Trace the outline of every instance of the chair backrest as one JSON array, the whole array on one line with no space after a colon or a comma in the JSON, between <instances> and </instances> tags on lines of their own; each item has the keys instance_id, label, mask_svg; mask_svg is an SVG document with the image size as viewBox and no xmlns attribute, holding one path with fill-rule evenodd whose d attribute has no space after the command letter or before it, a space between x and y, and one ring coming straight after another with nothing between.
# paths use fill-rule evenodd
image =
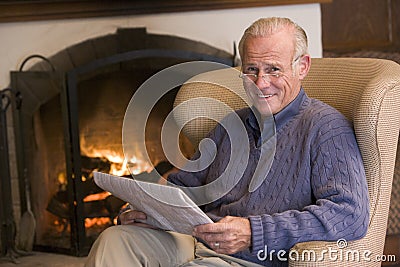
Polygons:
<instances>
[{"instance_id":1,"label":"chair backrest","mask_svg":"<svg viewBox=\"0 0 400 267\"><path fill-rule=\"evenodd\" d=\"M397 152L394 177L393 178L391 199L389 211L387 235L397 236L400 235L400 143L397 147ZM378 58L391 60L400 64L400 53L391 51L362 50L341 54L340 57L349 57L353 58L357 57L362 58ZM339 55L332 53L327 53L334 57L338 57Z\"/></svg>"},{"instance_id":2,"label":"chair backrest","mask_svg":"<svg viewBox=\"0 0 400 267\"><path fill-rule=\"evenodd\" d=\"M343 58L333 59L315 59L311 71L303 84L309 96L317 98L335 107L353 122L355 133L362 155L366 172L369 191L371 213L369 230L365 238L352 244L355 248L371 250L375 255L382 255L384 245L390 199L400 124L400 65L392 61L379 59ZM371 262L369 266L381 265Z\"/></svg>"},{"instance_id":3,"label":"chair backrest","mask_svg":"<svg viewBox=\"0 0 400 267\"><path fill-rule=\"evenodd\" d=\"M362 249L371 251L375 255L382 254L384 246L388 213L400 125L400 65L390 60L359 58L326 58L320 59L314 58L307 78L303 82L303 86L307 94L311 97L316 98L334 107L344 114L353 124L357 139L362 155L366 172L369 191L371 213L369 229L366 238L350 243L349 249ZM235 109L246 106L245 95L242 87L234 85L236 94L224 89L224 86L201 82L199 83L189 83L181 88L176 99L176 105L193 98L216 98ZM216 123L206 118L192 121L183 127L183 131L196 145ZM175 114L178 123L184 121L187 114L194 110L201 114L201 109L211 112L216 109L210 106L213 102L208 103L202 102L196 107ZM205 74L211 80L218 76L218 71ZM363 266L380 266L375 263L369 263ZM337 263L331 266L343 266ZM225 82L230 79L222 78ZM200 80L204 80L203 76Z\"/></svg>"},{"instance_id":4,"label":"chair backrest","mask_svg":"<svg viewBox=\"0 0 400 267\"><path fill-rule=\"evenodd\" d=\"M394 177L393 175L392 192L390 206L389 211L387 235L398 236L400 235L400 143L399 141L397 148L397 152L396 159Z\"/></svg>"}]
</instances>

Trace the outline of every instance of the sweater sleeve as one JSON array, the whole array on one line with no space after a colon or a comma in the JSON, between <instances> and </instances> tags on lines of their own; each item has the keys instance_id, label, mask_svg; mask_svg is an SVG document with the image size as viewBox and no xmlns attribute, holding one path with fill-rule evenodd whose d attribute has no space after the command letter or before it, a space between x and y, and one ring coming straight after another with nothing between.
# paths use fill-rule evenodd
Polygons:
<instances>
[{"instance_id":1,"label":"sweater sleeve","mask_svg":"<svg viewBox=\"0 0 400 267\"><path fill-rule=\"evenodd\" d=\"M305 206L302 210L288 210L280 213L255 215L249 217L252 229L252 248L253 254L265 248L265 244L269 249L282 250L289 250L295 243L316 240L323 240L334 241L343 238L349 241L361 238L365 235L368 227L369 213L369 201L365 174L361 157L353 132L349 131L338 133L327 128L325 139L313 151L310 164L311 172L311 184L314 200L312 205Z\"/></svg>"}]
</instances>

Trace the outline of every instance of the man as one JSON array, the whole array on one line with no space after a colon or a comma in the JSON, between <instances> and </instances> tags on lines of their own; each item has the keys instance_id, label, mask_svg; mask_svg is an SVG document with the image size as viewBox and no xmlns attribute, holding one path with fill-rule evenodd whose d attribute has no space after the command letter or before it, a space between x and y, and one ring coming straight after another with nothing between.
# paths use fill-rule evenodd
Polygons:
<instances>
[{"instance_id":1,"label":"man","mask_svg":"<svg viewBox=\"0 0 400 267\"><path fill-rule=\"evenodd\" d=\"M339 239L353 240L363 237L367 231L369 216L369 202L363 164L351 126L341 114L331 107L306 95L301 86L301 82L307 75L311 62L307 49L307 38L303 29L287 18L267 18L256 21L245 32L239 44L239 50L242 61L242 75L245 88L256 111L248 108L237 111L249 136L250 156L242 178L229 193L210 203L203 205L203 209L216 223L196 226L192 236L152 229L149 225L134 220L146 220L146 215L139 211L128 211L120 215L122 224L131 224L137 227L123 225L107 229L95 243L88 258L87 266L286 266L288 261L282 261L282 254L264 257L265 253L282 250L287 252L295 243L314 240L326 240L335 241ZM263 121L272 112L276 127L276 151L269 171L261 184L253 191L246 190L260 157L261 140L264 132ZM209 183L225 169L224 154L217 152L214 162L205 170L195 173L181 171L169 176L169 182L190 187ZM217 126L208 136L216 143L218 151L229 151L230 144L221 126Z\"/></svg>"}]
</instances>

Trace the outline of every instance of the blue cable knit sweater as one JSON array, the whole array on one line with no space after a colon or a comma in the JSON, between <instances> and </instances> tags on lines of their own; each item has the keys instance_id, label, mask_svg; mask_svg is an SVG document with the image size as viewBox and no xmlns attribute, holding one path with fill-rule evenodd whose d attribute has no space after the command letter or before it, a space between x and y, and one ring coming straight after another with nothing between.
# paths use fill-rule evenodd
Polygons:
<instances>
[{"instance_id":1,"label":"blue cable knit sweater","mask_svg":"<svg viewBox=\"0 0 400 267\"><path fill-rule=\"evenodd\" d=\"M216 200L201 207L215 222L226 215L246 217L250 219L252 235L252 244L251 249L237 253L233 256L267 266L284 266L288 263L274 257L271 262L269 257L260 258L259 256L272 251L289 250L295 243L314 240L326 240L335 241L341 238L348 240L359 239L366 234L369 218L369 203L366 180L361 157L351 124L335 109L315 99L309 98L302 89L296 99L283 110L274 116L276 127L276 150L270 170L262 184L254 192L249 192L248 185L260 157L260 132L255 116L249 108L236 111L245 126L249 141L249 156L242 177L230 191ZM178 185L193 187L204 185L218 178L225 170L229 160L231 145L227 133L220 124L208 135L217 145L217 152L213 163L206 169L193 173L182 171L169 176L169 181Z\"/></svg>"}]
</instances>

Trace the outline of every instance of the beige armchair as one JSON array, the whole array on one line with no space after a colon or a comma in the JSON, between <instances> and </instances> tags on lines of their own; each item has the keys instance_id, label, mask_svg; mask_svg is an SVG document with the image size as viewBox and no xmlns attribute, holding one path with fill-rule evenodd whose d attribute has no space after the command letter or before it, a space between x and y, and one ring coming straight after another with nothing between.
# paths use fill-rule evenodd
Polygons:
<instances>
[{"instance_id":1,"label":"beige armchair","mask_svg":"<svg viewBox=\"0 0 400 267\"><path fill-rule=\"evenodd\" d=\"M343 261L329 261L311 265L306 262L291 262L289 266L381 266L380 262L375 259L383 254L394 167L396 156L396 151L399 134L400 112L400 65L392 61L375 59L336 58L338 59L323 59L315 60L311 72L304 84L309 95L318 98L335 107L350 119L353 123L357 139L363 158L368 182L371 212L368 233L363 239L349 243L343 252L354 251L361 253L365 251L371 251L370 257L371 261L356 262L344 259ZM325 242L308 242L297 244L293 249L298 251L314 249L320 251L330 246L337 248L336 244ZM322 89L318 84L323 84Z\"/></svg>"},{"instance_id":2,"label":"beige armchair","mask_svg":"<svg viewBox=\"0 0 400 267\"><path fill-rule=\"evenodd\" d=\"M303 84L305 90L309 96L319 99L335 107L353 122L357 140L361 151L365 166L369 190L370 204L370 219L368 233L363 239L349 242L346 247L340 250L335 242L323 242L319 241L299 243L292 248L289 266L378 266L382 264L375 258L383 254L392 184L400 125L400 65L392 61L379 59L353 58L325 58L312 60L311 70ZM176 98L175 105L194 98L215 98L225 103L234 109L245 107L245 94L241 88L235 88L236 94L214 84L204 83L190 83L181 87ZM187 122L183 128L183 133L196 145L215 124L212 120L201 118ZM196 116L218 112L216 107L212 107L214 102L206 103L202 102L199 106L180 110L175 116L179 124L188 121L189 114L196 110ZM221 79L230 84L226 77L218 77L218 70L210 75L218 84ZM325 252L337 250L337 257L332 257ZM314 253L318 259L314 261L308 259L310 253Z\"/></svg>"}]
</instances>

